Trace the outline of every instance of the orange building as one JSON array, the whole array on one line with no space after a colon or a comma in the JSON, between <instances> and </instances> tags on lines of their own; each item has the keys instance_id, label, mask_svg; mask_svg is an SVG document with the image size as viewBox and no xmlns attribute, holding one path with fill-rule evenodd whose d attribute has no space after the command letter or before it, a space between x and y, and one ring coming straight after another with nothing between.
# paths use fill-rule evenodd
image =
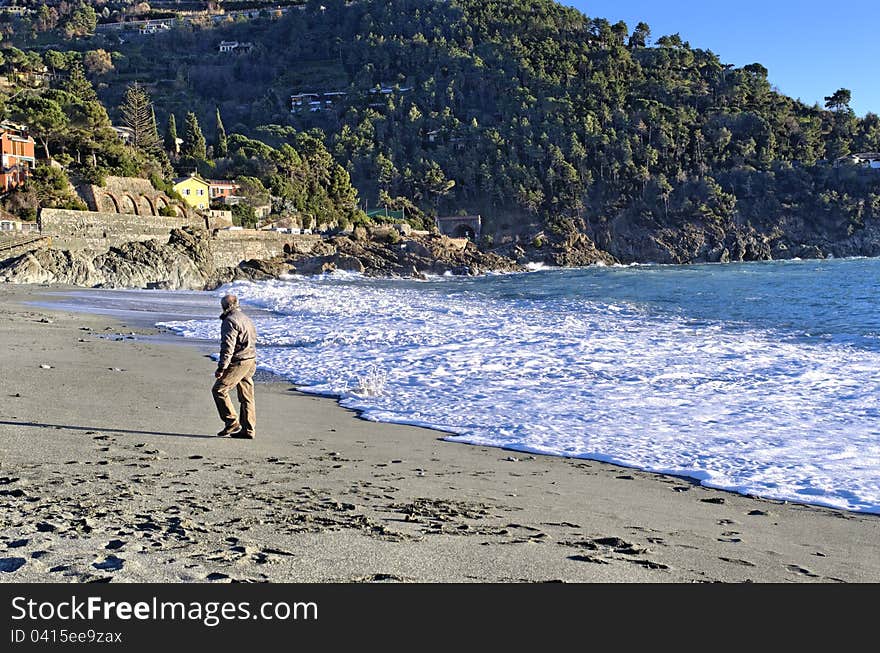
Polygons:
<instances>
[{"instance_id":1,"label":"orange building","mask_svg":"<svg viewBox=\"0 0 880 653\"><path fill-rule=\"evenodd\" d=\"M239 188L235 182L227 180L208 180L210 197L212 199L221 199L235 195Z\"/></svg>"},{"instance_id":2,"label":"orange building","mask_svg":"<svg viewBox=\"0 0 880 653\"><path fill-rule=\"evenodd\" d=\"M0 125L0 154L2 158L0 162L0 192L4 193L23 184L35 164L35 143L33 139L27 132L26 127L3 121Z\"/></svg>"}]
</instances>

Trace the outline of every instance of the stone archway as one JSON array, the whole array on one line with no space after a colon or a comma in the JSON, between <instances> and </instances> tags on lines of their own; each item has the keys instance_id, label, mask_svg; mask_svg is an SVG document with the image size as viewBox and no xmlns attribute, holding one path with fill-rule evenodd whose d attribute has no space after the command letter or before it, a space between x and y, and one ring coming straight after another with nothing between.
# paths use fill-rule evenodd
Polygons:
<instances>
[{"instance_id":1,"label":"stone archway","mask_svg":"<svg viewBox=\"0 0 880 653\"><path fill-rule=\"evenodd\" d=\"M462 223L456 226L453 232L452 236L456 238L466 238L470 240L475 240L476 235L474 229L470 225Z\"/></svg>"},{"instance_id":2,"label":"stone archway","mask_svg":"<svg viewBox=\"0 0 880 653\"><path fill-rule=\"evenodd\" d=\"M146 195L141 195L139 199L139 208L142 210L141 215L149 215L153 216L157 215L156 209L151 199Z\"/></svg>"},{"instance_id":3,"label":"stone archway","mask_svg":"<svg viewBox=\"0 0 880 653\"><path fill-rule=\"evenodd\" d=\"M435 219L439 230L442 234L456 238L467 238L474 241L480 237L482 222L480 215L464 216L453 216L439 217Z\"/></svg>"},{"instance_id":4,"label":"stone archway","mask_svg":"<svg viewBox=\"0 0 880 653\"><path fill-rule=\"evenodd\" d=\"M133 197L125 193L121 198L121 208L120 212L126 214L139 214L137 204Z\"/></svg>"},{"instance_id":5,"label":"stone archway","mask_svg":"<svg viewBox=\"0 0 880 653\"><path fill-rule=\"evenodd\" d=\"M120 206L116 197L112 193L106 192L99 195L96 208L100 211L105 212L111 212L120 213Z\"/></svg>"}]
</instances>

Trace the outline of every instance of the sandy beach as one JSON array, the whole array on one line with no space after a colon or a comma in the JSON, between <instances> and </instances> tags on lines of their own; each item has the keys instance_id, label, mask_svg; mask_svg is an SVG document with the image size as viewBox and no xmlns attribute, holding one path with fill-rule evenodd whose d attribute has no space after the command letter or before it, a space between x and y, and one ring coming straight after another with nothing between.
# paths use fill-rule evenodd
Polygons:
<instances>
[{"instance_id":1,"label":"sandy beach","mask_svg":"<svg viewBox=\"0 0 880 653\"><path fill-rule=\"evenodd\" d=\"M210 394L214 365L198 345L154 337L155 331L102 316L35 307L27 302L47 301L44 287L0 286L0 370L0 581L11 582L397 582L842 582L880 582L880 517L747 497L705 488L681 478L651 474L586 460L539 456L448 442L436 431L364 421L331 399L300 394L291 384L270 379L257 387L258 437L254 442L214 437L220 426Z\"/></svg>"}]
</instances>

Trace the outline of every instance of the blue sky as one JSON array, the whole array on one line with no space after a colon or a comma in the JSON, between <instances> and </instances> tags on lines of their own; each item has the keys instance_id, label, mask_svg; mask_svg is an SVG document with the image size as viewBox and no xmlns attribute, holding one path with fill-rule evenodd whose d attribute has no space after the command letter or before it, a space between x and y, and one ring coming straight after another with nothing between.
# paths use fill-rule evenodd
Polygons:
<instances>
[{"instance_id":1,"label":"blue sky","mask_svg":"<svg viewBox=\"0 0 880 653\"><path fill-rule=\"evenodd\" d=\"M602 17L614 22L623 19L631 30L641 20L651 27L653 39L677 32L694 47L713 51L725 62L741 66L758 61L768 68L770 82L782 92L810 104L817 102L824 105L824 98L842 87L852 90L852 107L859 116L869 111L880 113L880 43L877 38L880 21L880 0L744 0L721 2L714 0L562 0L563 4L575 7L590 17Z\"/></svg>"}]
</instances>

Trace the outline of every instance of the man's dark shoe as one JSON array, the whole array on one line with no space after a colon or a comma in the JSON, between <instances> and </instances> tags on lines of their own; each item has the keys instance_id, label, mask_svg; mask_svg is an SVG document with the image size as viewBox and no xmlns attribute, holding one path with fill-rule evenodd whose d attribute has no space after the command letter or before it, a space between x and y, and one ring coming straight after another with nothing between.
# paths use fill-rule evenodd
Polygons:
<instances>
[{"instance_id":1,"label":"man's dark shoe","mask_svg":"<svg viewBox=\"0 0 880 653\"><path fill-rule=\"evenodd\" d=\"M242 439L254 439L254 435L246 433L241 430L239 430L231 434L231 438Z\"/></svg>"},{"instance_id":2,"label":"man's dark shoe","mask_svg":"<svg viewBox=\"0 0 880 653\"><path fill-rule=\"evenodd\" d=\"M223 437L231 435L236 432L241 430L241 425L237 422L234 423L223 428L220 432L216 433L218 437Z\"/></svg>"}]
</instances>

